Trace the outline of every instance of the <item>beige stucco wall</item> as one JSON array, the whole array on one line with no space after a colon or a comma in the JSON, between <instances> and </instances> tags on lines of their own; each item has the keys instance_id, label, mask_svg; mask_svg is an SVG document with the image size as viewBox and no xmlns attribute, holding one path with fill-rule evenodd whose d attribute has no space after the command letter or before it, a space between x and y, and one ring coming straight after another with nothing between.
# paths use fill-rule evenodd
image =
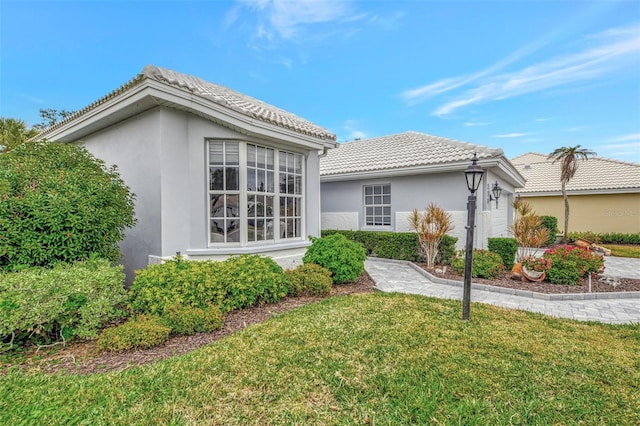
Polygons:
<instances>
[{"instance_id":1,"label":"beige stucco wall","mask_svg":"<svg viewBox=\"0 0 640 426\"><path fill-rule=\"evenodd\" d=\"M570 212L569 223L569 232L588 231L603 233L607 232L636 233L640 232L640 193L631 193L627 194L587 195L569 195ZM562 196L527 197L522 198L530 203L538 215L556 216L558 220L558 228L561 233L564 228L564 204Z\"/></svg>"}]
</instances>

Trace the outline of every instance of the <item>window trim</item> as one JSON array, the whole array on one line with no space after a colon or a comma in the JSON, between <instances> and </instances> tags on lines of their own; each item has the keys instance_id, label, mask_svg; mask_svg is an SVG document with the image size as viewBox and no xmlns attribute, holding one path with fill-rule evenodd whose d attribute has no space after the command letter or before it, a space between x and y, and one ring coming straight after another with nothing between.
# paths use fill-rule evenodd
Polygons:
<instances>
[{"instance_id":1,"label":"window trim","mask_svg":"<svg viewBox=\"0 0 640 426\"><path fill-rule=\"evenodd\" d=\"M385 183L362 184L362 191L363 225L362 224L363 229L384 230L392 229L393 225L392 202L391 196L392 196L392 184L387 182ZM368 216L372 216L367 214L367 207L389 207L389 223L387 224L376 225L375 223L371 224L368 224ZM378 187L382 187L382 191L380 195L382 196L386 195L384 192L384 187L389 187L389 203L375 204L367 204L367 196L366 192L368 187L372 188ZM381 216L384 221L384 212ZM373 189L374 193L370 195L375 195L375 189ZM375 213L373 216L375 222Z\"/></svg>"}]
</instances>

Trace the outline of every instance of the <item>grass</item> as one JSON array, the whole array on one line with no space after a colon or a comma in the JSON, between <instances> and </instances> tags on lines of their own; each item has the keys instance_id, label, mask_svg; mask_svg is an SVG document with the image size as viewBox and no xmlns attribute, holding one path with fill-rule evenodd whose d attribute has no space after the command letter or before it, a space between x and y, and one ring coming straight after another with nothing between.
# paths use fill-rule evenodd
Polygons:
<instances>
[{"instance_id":1,"label":"grass","mask_svg":"<svg viewBox=\"0 0 640 426\"><path fill-rule=\"evenodd\" d=\"M604 244L600 245L612 251L612 256L634 258L640 258L640 245L624 245Z\"/></svg>"},{"instance_id":2,"label":"grass","mask_svg":"<svg viewBox=\"0 0 640 426\"><path fill-rule=\"evenodd\" d=\"M40 373L13 369L0 378L0 424L228 424L232 425L295 424L467 424L530 424L640 425L640 327L577 322L473 303L470 323L460 321L460 302L406 295L377 293L366 295L332 298L288 312L183 356L120 372L84 376Z\"/></svg>"}]
</instances>

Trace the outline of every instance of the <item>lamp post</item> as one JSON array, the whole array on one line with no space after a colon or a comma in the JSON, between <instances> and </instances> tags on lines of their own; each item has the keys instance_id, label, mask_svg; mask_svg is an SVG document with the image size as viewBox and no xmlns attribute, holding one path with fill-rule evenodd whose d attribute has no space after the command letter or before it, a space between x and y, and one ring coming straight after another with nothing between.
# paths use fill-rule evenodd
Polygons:
<instances>
[{"instance_id":1,"label":"lamp post","mask_svg":"<svg viewBox=\"0 0 640 426\"><path fill-rule=\"evenodd\" d=\"M470 193L467 204L467 225L465 257L464 283L463 290L463 301L462 320L469 320L470 310L471 286L471 278L473 251L473 244L475 220L476 200L475 194L481 182L484 170L477 165L477 156L475 152L471 164L464 171L468 189Z\"/></svg>"}]
</instances>

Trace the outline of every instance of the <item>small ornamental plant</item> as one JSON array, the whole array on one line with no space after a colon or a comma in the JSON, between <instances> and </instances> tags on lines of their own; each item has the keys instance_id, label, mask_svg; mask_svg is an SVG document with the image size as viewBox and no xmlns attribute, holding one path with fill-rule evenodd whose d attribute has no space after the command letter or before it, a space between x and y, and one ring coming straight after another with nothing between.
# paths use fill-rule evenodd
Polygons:
<instances>
[{"instance_id":1,"label":"small ornamental plant","mask_svg":"<svg viewBox=\"0 0 640 426\"><path fill-rule=\"evenodd\" d=\"M502 259L498 254L488 250L480 249L473 249L472 269L471 274L473 278L477 278L496 279L505 269ZM465 264L465 250L459 250L452 260L452 267L455 273L460 274L464 274Z\"/></svg>"},{"instance_id":2,"label":"small ornamental plant","mask_svg":"<svg viewBox=\"0 0 640 426\"><path fill-rule=\"evenodd\" d=\"M527 256L521 260L522 267L528 271L544 272L548 272L551 267L552 263L551 258L544 258L532 256Z\"/></svg>"},{"instance_id":3,"label":"small ornamental plant","mask_svg":"<svg viewBox=\"0 0 640 426\"><path fill-rule=\"evenodd\" d=\"M604 257L582 248L568 245L561 245L545 251L543 258L551 260L551 266L549 270L548 278L551 283L558 284L579 285L581 280L589 274L601 274L604 270Z\"/></svg>"}]
</instances>

